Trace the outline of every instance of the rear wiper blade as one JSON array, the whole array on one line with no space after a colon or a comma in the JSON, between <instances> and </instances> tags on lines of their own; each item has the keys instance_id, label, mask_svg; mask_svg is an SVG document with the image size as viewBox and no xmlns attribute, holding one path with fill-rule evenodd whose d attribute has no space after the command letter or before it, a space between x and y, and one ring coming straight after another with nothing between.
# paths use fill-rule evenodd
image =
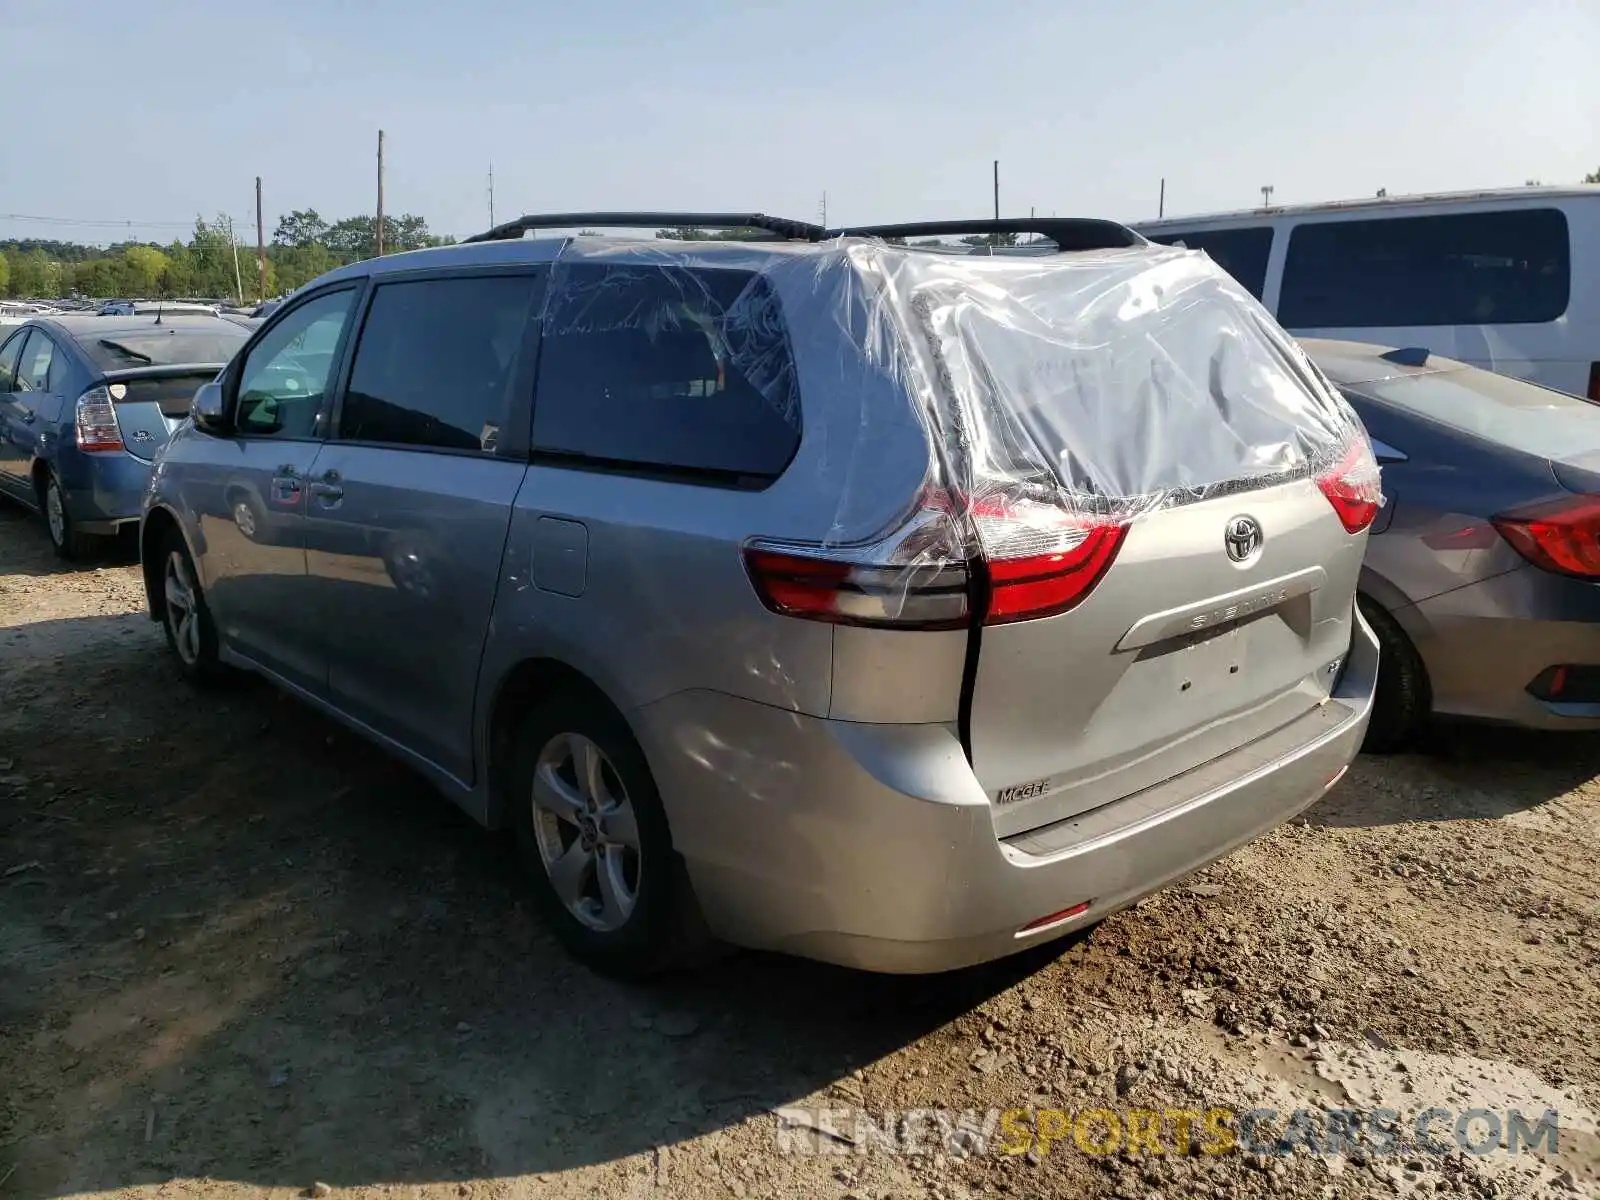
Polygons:
<instances>
[{"instance_id":1,"label":"rear wiper blade","mask_svg":"<svg viewBox=\"0 0 1600 1200\"><path fill-rule=\"evenodd\" d=\"M133 349L121 343L111 339L100 339L98 344L135 359L141 360L148 365L154 365L155 361L153 357Z\"/></svg>"}]
</instances>

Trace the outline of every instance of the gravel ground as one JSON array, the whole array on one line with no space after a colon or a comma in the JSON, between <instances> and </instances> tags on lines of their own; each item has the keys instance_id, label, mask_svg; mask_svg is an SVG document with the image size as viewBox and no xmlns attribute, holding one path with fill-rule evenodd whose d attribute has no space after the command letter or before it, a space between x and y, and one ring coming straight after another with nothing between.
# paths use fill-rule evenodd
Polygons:
<instances>
[{"instance_id":1,"label":"gravel ground","mask_svg":"<svg viewBox=\"0 0 1600 1200\"><path fill-rule=\"evenodd\" d=\"M702 974L638 989L608 983L569 963L535 923L504 840L483 834L412 775L301 706L253 683L202 697L175 680L158 629L143 618L137 568L122 557L68 569L53 560L37 523L0 508L0 1196L135 1192L216 1200L271 1195L791 1197L1556 1195L1600 1194L1600 1050L1593 1031L1600 1014L1600 740L1475 730L1444 735L1427 755L1364 760L1307 816L1068 944L953 977L888 980L760 954L734 955ZM1560 1110L1555 1152L1434 1153L1404 1138L1394 1153L1193 1153L1134 1151L1086 1153L1069 1137L1040 1154L1009 1124L930 1154L890 1154L862 1127L781 1133L776 1109L862 1109L876 1122L901 1109L1293 1109L1323 1106L1417 1110ZM828 1152L779 1154L779 1138Z\"/></svg>"}]
</instances>

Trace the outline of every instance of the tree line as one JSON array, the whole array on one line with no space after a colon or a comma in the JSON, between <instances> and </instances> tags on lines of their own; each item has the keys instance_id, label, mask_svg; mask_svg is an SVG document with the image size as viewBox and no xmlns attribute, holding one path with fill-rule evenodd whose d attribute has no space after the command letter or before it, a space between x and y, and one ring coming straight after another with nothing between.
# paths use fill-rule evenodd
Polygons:
<instances>
[{"instance_id":1,"label":"tree line","mask_svg":"<svg viewBox=\"0 0 1600 1200\"><path fill-rule=\"evenodd\" d=\"M197 218L191 237L163 245L153 242L127 242L105 247L42 239L0 241L0 297L48 299L64 297L171 299L187 297L263 299L293 291L326 271L376 255L376 218L367 214L330 222L310 208L281 216L267 251L267 277L264 295L260 286L256 246L235 242L228 217ZM432 235L423 217L405 214L384 218L384 253L448 244L454 239Z\"/></svg>"}]
</instances>

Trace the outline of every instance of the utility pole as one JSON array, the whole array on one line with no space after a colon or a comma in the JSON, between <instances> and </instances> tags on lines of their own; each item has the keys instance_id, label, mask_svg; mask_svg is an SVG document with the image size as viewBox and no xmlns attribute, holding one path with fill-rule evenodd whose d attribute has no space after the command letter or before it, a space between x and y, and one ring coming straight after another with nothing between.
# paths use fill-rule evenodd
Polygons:
<instances>
[{"instance_id":1,"label":"utility pole","mask_svg":"<svg viewBox=\"0 0 1600 1200\"><path fill-rule=\"evenodd\" d=\"M1263 208L1270 208L1271 200L1271 196L1276 189L1270 185L1261 186L1261 191L1263 199Z\"/></svg>"},{"instance_id":2,"label":"utility pole","mask_svg":"<svg viewBox=\"0 0 1600 1200\"><path fill-rule=\"evenodd\" d=\"M825 190L822 193L819 208L819 223L825 228L827 228L827 194Z\"/></svg>"},{"instance_id":3,"label":"utility pole","mask_svg":"<svg viewBox=\"0 0 1600 1200\"><path fill-rule=\"evenodd\" d=\"M488 204L489 228L495 228L494 181L493 166L491 162L489 166L488 179Z\"/></svg>"},{"instance_id":4,"label":"utility pole","mask_svg":"<svg viewBox=\"0 0 1600 1200\"><path fill-rule=\"evenodd\" d=\"M1158 203L1158 220L1164 216L1165 180L1163 176L1160 182L1160 189Z\"/></svg>"},{"instance_id":5,"label":"utility pole","mask_svg":"<svg viewBox=\"0 0 1600 1200\"><path fill-rule=\"evenodd\" d=\"M258 298L264 302L267 298L267 260L264 233L264 223L262 193L262 179L258 176L255 181L258 240Z\"/></svg>"},{"instance_id":6,"label":"utility pole","mask_svg":"<svg viewBox=\"0 0 1600 1200\"><path fill-rule=\"evenodd\" d=\"M381 257L384 253L384 199L383 195L384 169L384 132L380 129L378 133L377 166L377 210L375 230L376 255Z\"/></svg>"},{"instance_id":7,"label":"utility pole","mask_svg":"<svg viewBox=\"0 0 1600 1200\"><path fill-rule=\"evenodd\" d=\"M999 183L999 161L994 159L993 169L994 218L998 220L1000 216Z\"/></svg>"},{"instance_id":8,"label":"utility pole","mask_svg":"<svg viewBox=\"0 0 1600 1200\"><path fill-rule=\"evenodd\" d=\"M231 216L228 219L228 229L233 259L236 287L236 298L239 304L243 305L242 278L240 268L238 252L238 246L234 231L234 226Z\"/></svg>"}]
</instances>

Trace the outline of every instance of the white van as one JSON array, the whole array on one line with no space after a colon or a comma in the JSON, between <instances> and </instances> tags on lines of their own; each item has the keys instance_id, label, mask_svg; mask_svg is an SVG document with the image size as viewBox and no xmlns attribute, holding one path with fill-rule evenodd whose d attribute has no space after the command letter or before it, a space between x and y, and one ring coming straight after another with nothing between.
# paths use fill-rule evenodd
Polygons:
<instances>
[{"instance_id":1,"label":"white van","mask_svg":"<svg viewBox=\"0 0 1600 1200\"><path fill-rule=\"evenodd\" d=\"M1414 347L1600 401L1600 186L1572 186L1376 199L1163 220L1133 225L1153 241L1204 250L1257 296L1288 330L1300 335Z\"/></svg>"}]
</instances>

